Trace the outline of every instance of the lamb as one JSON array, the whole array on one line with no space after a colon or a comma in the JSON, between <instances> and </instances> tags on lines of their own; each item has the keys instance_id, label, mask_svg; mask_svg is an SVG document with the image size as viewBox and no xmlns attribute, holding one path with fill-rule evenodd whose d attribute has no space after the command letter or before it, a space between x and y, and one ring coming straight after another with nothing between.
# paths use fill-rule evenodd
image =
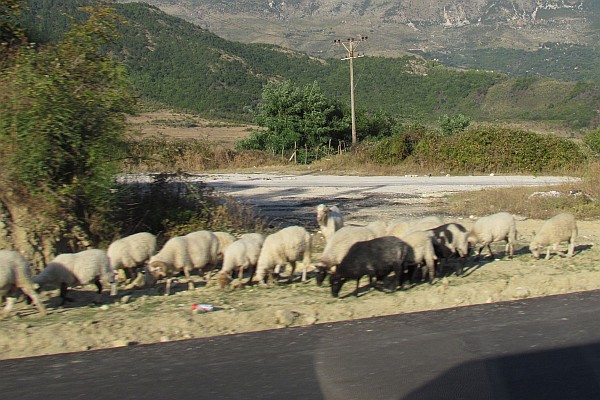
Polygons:
<instances>
[{"instance_id":1,"label":"lamb","mask_svg":"<svg viewBox=\"0 0 600 400\"><path fill-rule=\"evenodd\" d=\"M357 242L371 240L377 237L376 233L372 230L366 227L354 226L344 226L333 235L327 243L318 263L316 264L317 269L316 282L318 286L321 286L328 272L333 272L333 270L341 261L353 244Z\"/></svg>"},{"instance_id":2,"label":"lamb","mask_svg":"<svg viewBox=\"0 0 600 400\"><path fill-rule=\"evenodd\" d=\"M570 213L561 213L547 220L542 226L540 230L535 236L531 242L529 248L535 258L540 258L540 249L546 246L547 248L545 259L550 259L551 246L556 252L560 242L569 241L567 256L571 257L574 255L575 241L578 233L578 229L576 223L575 216Z\"/></svg>"},{"instance_id":3,"label":"lamb","mask_svg":"<svg viewBox=\"0 0 600 400\"><path fill-rule=\"evenodd\" d=\"M433 243L434 235L432 231L415 231L402 237L402 240L410 247L406 259L406 266L415 266L415 274L421 266L422 278L427 274L429 283L433 285L435 278L435 266L437 258Z\"/></svg>"},{"instance_id":4,"label":"lamb","mask_svg":"<svg viewBox=\"0 0 600 400\"><path fill-rule=\"evenodd\" d=\"M508 253L511 259L514 254L514 248L517 238L516 222L514 216L507 212L500 212L492 215L479 218L472 227L469 233L468 239L470 244L475 245L480 242L482 243L476 254L476 259L480 256L483 249L486 245L493 259L493 254L490 245L493 242L504 240L507 242L504 253Z\"/></svg>"},{"instance_id":5,"label":"lamb","mask_svg":"<svg viewBox=\"0 0 600 400\"><path fill-rule=\"evenodd\" d=\"M428 216L423 218L413 219L403 219L395 220L390 223L388 228L386 234L398 237L400 238L405 235L412 232L419 231L429 230L437 227L443 225L443 221L439 217L435 216Z\"/></svg>"},{"instance_id":6,"label":"lamb","mask_svg":"<svg viewBox=\"0 0 600 400\"><path fill-rule=\"evenodd\" d=\"M0 250L0 298L6 297L6 305L0 314L0 318L7 317L14 306L19 288L35 304L41 316L45 316L46 312L45 308L41 302L34 288L32 280L32 268L30 263L19 253L15 251L4 250Z\"/></svg>"},{"instance_id":7,"label":"lamb","mask_svg":"<svg viewBox=\"0 0 600 400\"><path fill-rule=\"evenodd\" d=\"M212 232L206 231L196 231L183 236L177 236L169 239L158 253L149 259L148 266L148 270L155 279L166 277L165 295L169 295L171 287L172 275L178 272L183 272L188 283L189 290L193 290L194 286L190 276L192 269L200 269L204 272L210 267L214 266L218 256L218 251L219 245L217 237Z\"/></svg>"},{"instance_id":8,"label":"lamb","mask_svg":"<svg viewBox=\"0 0 600 400\"><path fill-rule=\"evenodd\" d=\"M222 289L228 285L234 271L238 270L238 280L240 285L242 280L245 268L253 268L249 281L251 281L261 250L263 244L265 239L263 235L258 233L252 233L246 234L229 246L225 252L222 268L217 275L217 280Z\"/></svg>"},{"instance_id":9,"label":"lamb","mask_svg":"<svg viewBox=\"0 0 600 400\"><path fill-rule=\"evenodd\" d=\"M466 260L469 253L468 231L463 225L456 223L448 223L429 230L433 233L433 243L436 256L439 262L439 266L438 271L441 272L443 268L443 263L452 256L456 256L460 259L455 271L458 276L462 275Z\"/></svg>"},{"instance_id":10,"label":"lamb","mask_svg":"<svg viewBox=\"0 0 600 400\"><path fill-rule=\"evenodd\" d=\"M135 268L140 265L145 264L156 251L156 236L148 232L140 232L114 241L108 246L107 254L110 260L112 269L116 272L124 269L127 279L131 279Z\"/></svg>"},{"instance_id":11,"label":"lamb","mask_svg":"<svg viewBox=\"0 0 600 400\"><path fill-rule=\"evenodd\" d=\"M304 227L297 226L290 226L267 236L262 247L257 263L256 274L256 280L263 283L268 273L272 277L272 272L279 273L280 268L289 262L292 266L290 276L293 277L297 260L302 259L303 266L302 281L306 281L307 270L311 260L311 237Z\"/></svg>"},{"instance_id":12,"label":"lamb","mask_svg":"<svg viewBox=\"0 0 600 400\"><path fill-rule=\"evenodd\" d=\"M405 259L409 251L408 245L399 238L392 236L385 236L370 240L354 243L330 277L332 295L338 298L340 289L346 280L352 279L356 279L356 290L353 294L358 295L359 283L361 278L366 275L369 277L369 285L372 285L372 279L374 276L379 284L383 283L383 279L392 272L396 273L392 292L402 283L402 279Z\"/></svg>"},{"instance_id":13,"label":"lamb","mask_svg":"<svg viewBox=\"0 0 600 400\"><path fill-rule=\"evenodd\" d=\"M317 221L319 225L322 234L327 242L331 236L344 225L342 215L338 207L334 206L328 207L323 204L319 204L317 207Z\"/></svg>"},{"instance_id":14,"label":"lamb","mask_svg":"<svg viewBox=\"0 0 600 400\"><path fill-rule=\"evenodd\" d=\"M100 302L103 286L110 284L111 288L111 297L117 294L116 288L115 275L111 267L109 258L105 250L97 249L89 249L76 253L64 253L57 256L42 270L42 272L33 278L33 282L37 284L41 290L47 287L60 287L61 307L67 301L72 301L67 296L68 288L91 283L95 284L97 288L97 298L96 302Z\"/></svg>"}]
</instances>

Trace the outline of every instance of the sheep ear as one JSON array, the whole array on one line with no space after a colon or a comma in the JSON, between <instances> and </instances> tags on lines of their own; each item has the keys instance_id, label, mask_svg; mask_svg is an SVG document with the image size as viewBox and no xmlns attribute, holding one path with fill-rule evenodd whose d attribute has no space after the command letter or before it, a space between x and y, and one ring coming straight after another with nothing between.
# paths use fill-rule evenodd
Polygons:
<instances>
[{"instance_id":1,"label":"sheep ear","mask_svg":"<svg viewBox=\"0 0 600 400\"><path fill-rule=\"evenodd\" d=\"M332 268L331 266L330 273L332 274L336 272L337 266L333 266Z\"/></svg>"}]
</instances>

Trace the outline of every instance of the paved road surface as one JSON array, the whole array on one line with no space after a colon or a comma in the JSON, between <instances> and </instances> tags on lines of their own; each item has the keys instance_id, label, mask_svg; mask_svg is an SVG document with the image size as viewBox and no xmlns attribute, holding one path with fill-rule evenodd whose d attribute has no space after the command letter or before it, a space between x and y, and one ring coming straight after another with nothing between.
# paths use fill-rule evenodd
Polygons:
<instances>
[{"instance_id":1,"label":"paved road surface","mask_svg":"<svg viewBox=\"0 0 600 400\"><path fill-rule=\"evenodd\" d=\"M369 319L168 343L14 360L0 361L0 392L3 399L256 399L512 399L535 400L600 399L600 291Z\"/></svg>"}]
</instances>

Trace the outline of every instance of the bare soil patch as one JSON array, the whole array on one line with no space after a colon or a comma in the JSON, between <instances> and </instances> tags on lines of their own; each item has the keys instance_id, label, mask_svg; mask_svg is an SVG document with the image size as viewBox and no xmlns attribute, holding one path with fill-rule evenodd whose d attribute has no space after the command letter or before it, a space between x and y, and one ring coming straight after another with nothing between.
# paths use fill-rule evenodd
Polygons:
<instances>
[{"instance_id":1,"label":"bare soil patch","mask_svg":"<svg viewBox=\"0 0 600 400\"><path fill-rule=\"evenodd\" d=\"M130 126L130 132L140 137L149 136L165 136L183 139L203 139L213 142L217 145L227 148L233 148L236 141L243 138L247 137L251 129L256 129L257 127L253 125L239 124L227 122L221 122L204 119L190 114L177 113L170 111L156 111L154 112L142 113L138 115L129 117L128 122Z\"/></svg>"}]
</instances>

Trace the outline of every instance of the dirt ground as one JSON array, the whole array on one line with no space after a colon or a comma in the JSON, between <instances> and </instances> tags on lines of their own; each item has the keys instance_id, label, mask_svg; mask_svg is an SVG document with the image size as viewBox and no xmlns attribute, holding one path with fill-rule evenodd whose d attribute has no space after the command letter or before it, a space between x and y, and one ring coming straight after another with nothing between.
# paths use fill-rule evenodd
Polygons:
<instances>
[{"instance_id":1,"label":"dirt ground","mask_svg":"<svg viewBox=\"0 0 600 400\"><path fill-rule=\"evenodd\" d=\"M368 281L363 278L359 297L348 296L356 287L352 282L343 287L340 299L332 298L328 284L318 288L312 276L306 284L297 281L267 288L252 286L240 289L221 290L213 279L206 285L195 275L196 289L188 292L186 284L179 284L171 296L163 296L163 284L147 289L127 290L121 286L117 298L110 298L105 292L102 306L93 304L95 287L88 286L76 289L72 295L75 301L64 307L58 307L58 291L45 292L41 295L49 314L41 319L33 307L20 300L13 314L0 322L0 359L15 358L64 352L89 351L105 348L196 338L253 331L324 323L376 316L495 302L595 289L600 289L600 252L596 244L600 237L600 224L596 221L579 221L579 236L575 258L555 257L549 260L534 260L527 248L535 230L539 229L543 221L518 219L519 241L514 259L484 260L478 263L471 261L464 277L446 276L434 285L420 284L410 289L388 294L366 288ZM446 221L456 221L468 227L472 224L468 217L442 215L441 210L445 200L439 194L429 195L425 193L388 196L377 192L361 196L338 193L338 200L343 201L346 221L350 224L365 224L376 218L391 220L400 213L431 213L443 216ZM245 127L228 127L234 130L212 131L209 123L197 120L195 128L175 127L172 133L169 127L188 123L190 118L169 113L157 113L131 121L133 128L145 134L159 133L184 137L204 137L212 135L227 144L227 138L244 136ZM295 206L280 201L277 205L260 204L261 211L271 211L278 224L303 224L314 236L313 260L316 261L322 250L324 243L310 212L322 197L302 199L294 192L289 198ZM194 314L192 304L213 304L214 311ZM494 247L502 257L503 244ZM300 215L289 213L300 205Z\"/></svg>"},{"instance_id":2,"label":"dirt ground","mask_svg":"<svg viewBox=\"0 0 600 400\"><path fill-rule=\"evenodd\" d=\"M595 245L600 237L599 221L578 221L580 233L575 258L566 258L555 256L549 260L534 260L527 248L527 244L542 222L537 220L518 221L519 241L514 259L484 260L478 263L470 261L464 277L447 275L434 285L420 284L413 288L390 294L366 289L367 279L361 281L362 288L358 297L350 295L356 286L350 282L342 288L341 299L332 298L328 285L317 287L312 277L308 282L283 283L269 288L251 287L223 290L212 279L207 286L195 275L196 289L188 292L186 283L177 285L175 293L169 296L162 295L162 285L149 289L125 290L121 287L117 298L109 298L106 293L103 305L93 305L94 286L79 287L72 296L76 302L58 308L57 292L45 292L42 297L50 313L41 319L34 308L21 301L17 304L16 313L0 322L0 357L4 359L65 352L84 351L111 347L170 341L285 327L316 324L376 316L512 300L594 289L600 289L600 253ZM212 304L215 310L205 313L194 313L191 306L196 303ZM312 230L315 234L314 260L318 257L324 242L314 226ZM457 221L467 226L471 224L469 219ZM502 256L503 244L494 248Z\"/></svg>"}]
</instances>

